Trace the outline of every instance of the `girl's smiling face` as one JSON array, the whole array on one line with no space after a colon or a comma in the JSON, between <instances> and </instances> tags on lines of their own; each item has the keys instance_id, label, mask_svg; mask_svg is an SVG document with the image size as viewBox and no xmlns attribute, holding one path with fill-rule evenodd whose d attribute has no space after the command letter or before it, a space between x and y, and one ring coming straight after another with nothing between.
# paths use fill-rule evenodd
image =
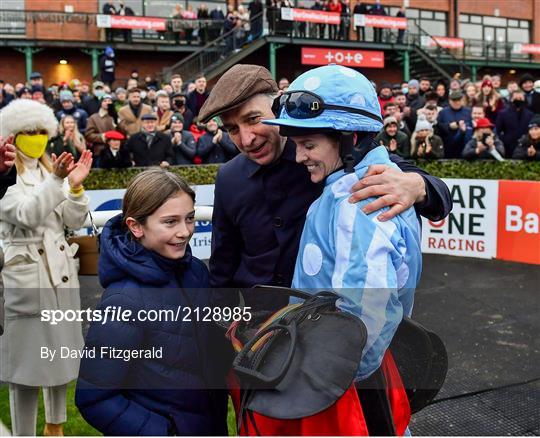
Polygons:
<instances>
[{"instance_id":1,"label":"girl's smiling face","mask_svg":"<svg viewBox=\"0 0 540 438\"><path fill-rule=\"evenodd\" d=\"M183 192L178 192L176 196L170 198L147 218L145 224L141 224L132 218L127 218L126 223L132 233L145 248L153 251L166 258L174 260L180 259L184 256L188 244L194 232L195 226L195 216L194 203L191 197L187 194Z\"/></svg>"},{"instance_id":2,"label":"girl's smiling face","mask_svg":"<svg viewBox=\"0 0 540 438\"><path fill-rule=\"evenodd\" d=\"M296 161L301 164L305 165L310 173L312 182L316 183L321 181L344 164L339 156L339 148L337 142L330 137L322 134L311 135L290 137L296 144Z\"/></svg>"}]
</instances>

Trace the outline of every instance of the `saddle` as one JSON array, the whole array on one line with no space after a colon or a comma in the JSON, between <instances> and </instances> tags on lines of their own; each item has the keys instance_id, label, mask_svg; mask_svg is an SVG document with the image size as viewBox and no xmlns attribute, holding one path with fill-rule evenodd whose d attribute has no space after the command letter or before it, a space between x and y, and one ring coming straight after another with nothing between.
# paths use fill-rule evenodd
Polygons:
<instances>
[{"instance_id":1,"label":"saddle","mask_svg":"<svg viewBox=\"0 0 540 438\"><path fill-rule=\"evenodd\" d=\"M367 338L366 328L360 319L349 313L339 311L335 305L338 296L331 292L323 292L313 295L298 290L272 286L254 286L258 289L300 298L305 302L290 305L273 314L266 312L255 313L249 322L235 322L229 326L227 334L237 352L233 365L233 370L239 379L243 393L240 415L247 409L276 419L298 419L319 413L332 405L344 394L354 381ZM446 376L448 362L445 347L439 337L411 319L404 317L393 339L390 348L403 382L413 414L424 407L438 394Z\"/></svg>"}]
</instances>

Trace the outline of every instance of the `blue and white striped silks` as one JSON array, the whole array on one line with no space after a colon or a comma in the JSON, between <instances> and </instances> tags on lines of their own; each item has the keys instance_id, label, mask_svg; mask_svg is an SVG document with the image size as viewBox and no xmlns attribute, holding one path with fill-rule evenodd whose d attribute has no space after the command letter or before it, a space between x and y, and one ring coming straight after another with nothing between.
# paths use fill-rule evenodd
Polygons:
<instances>
[{"instance_id":1,"label":"blue and white striped silks","mask_svg":"<svg viewBox=\"0 0 540 438\"><path fill-rule=\"evenodd\" d=\"M355 204L349 204L350 189L365 173L371 164L384 164L397 168L389 159L386 149L382 146L371 150L355 168L355 172L347 174L342 171L331 174L327 179L323 194L310 206L302 234L292 287L314 293L318 290L330 288L341 297L336 304L341 310L349 312L361 318L367 329L368 336L357 375L358 379L365 379L380 366L384 354L403 316L411 316L415 289L420 277L422 262L420 242L420 226L414 208L410 208L390 221L380 222L377 218L381 211L367 215L360 209L375 197Z\"/></svg>"}]
</instances>

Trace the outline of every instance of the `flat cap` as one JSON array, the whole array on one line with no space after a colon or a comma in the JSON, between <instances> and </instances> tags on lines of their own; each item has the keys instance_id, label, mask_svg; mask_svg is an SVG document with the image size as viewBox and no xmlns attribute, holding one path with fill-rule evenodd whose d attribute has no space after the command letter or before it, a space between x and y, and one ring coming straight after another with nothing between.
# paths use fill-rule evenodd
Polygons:
<instances>
[{"instance_id":1,"label":"flat cap","mask_svg":"<svg viewBox=\"0 0 540 438\"><path fill-rule=\"evenodd\" d=\"M158 118L156 114L154 113L148 113L143 115L142 114L141 120L158 120Z\"/></svg>"},{"instance_id":2,"label":"flat cap","mask_svg":"<svg viewBox=\"0 0 540 438\"><path fill-rule=\"evenodd\" d=\"M42 76L40 72L32 72L30 75L30 79L37 79L42 78Z\"/></svg>"},{"instance_id":3,"label":"flat cap","mask_svg":"<svg viewBox=\"0 0 540 438\"><path fill-rule=\"evenodd\" d=\"M277 93L279 89L275 81L270 73L266 68L257 65L237 64L228 70L219 80L213 88L208 98L201 109L199 115L199 120L205 122L212 118L241 105L253 96L263 93Z\"/></svg>"}]
</instances>

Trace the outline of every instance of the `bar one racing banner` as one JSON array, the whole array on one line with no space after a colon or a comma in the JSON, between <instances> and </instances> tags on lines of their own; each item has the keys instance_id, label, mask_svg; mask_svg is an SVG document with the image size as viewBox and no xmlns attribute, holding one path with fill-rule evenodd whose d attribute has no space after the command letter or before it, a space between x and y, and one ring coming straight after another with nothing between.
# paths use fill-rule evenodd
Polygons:
<instances>
[{"instance_id":1,"label":"bar one racing banner","mask_svg":"<svg viewBox=\"0 0 540 438\"><path fill-rule=\"evenodd\" d=\"M407 17L399 17L372 15L358 14L354 14L353 19L353 23L354 27L360 27L358 26L369 27L383 28L396 29L407 29Z\"/></svg>"},{"instance_id":2,"label":"bar one racing banner","mask_svg":"<svg viewBox=\"0 0 540 438\"><path fill-rule=\"evenodd\" d=\"M301 63L304 65L326 65L333 63L349 67L380 68L384 68L384 51L355 50L328 48L324 48L302 47L301 54Z\"/></svg>"},{"instance_id":3,"label":"bar one racing banner","mask_svg":"<svg viewBox=\"0 0 540 438\"><path fill-rule=\"evenodd\" d=\"M540 182L530 181L504 181L488 180L444 179L452 195L453 209L449 216L441 221L433 222L422 218L422 252L491 259L494 258L540 265L540 240L539 227L540 205Z\"/></svg>"},{"instance_id":4,"label":"bar one racing banner","mask_svg":"<svg viewBox=\"0 0 540 438\"><path fill-rule=\"evenodd\" d=\"M160 31L165 31L166 29L167 20L163 18L149 17L125 16L115 15L97 14L96 26L102 28L125 29L138 29Z\"/></svg>"},{"instance_id":5,"label":"bar one racing banner","mask_svg":"<svg viewBox=\"0 0 540 438\"><path fill-rule=\"evenodd\" d=\"M312 23L329 24L339 25L341 21L340 13L335 12L331 12L315 10L311 10L292 8L281 8L281 19L287 21L308 22Z\"/></svg>"},{"instance_id":6,"label":"bar one racing banner","mask_svg":"<svg viewBox=\"0 0 540 438\"><path fill-rule=\"evenodd\" d=\"M421 36L421 45L425 47L435 47L437 46L449 49L463 49L464 45L464 40L460 38L443 37L437 36L432 37L428 36Z\"/></svg>"}]
</instances>

